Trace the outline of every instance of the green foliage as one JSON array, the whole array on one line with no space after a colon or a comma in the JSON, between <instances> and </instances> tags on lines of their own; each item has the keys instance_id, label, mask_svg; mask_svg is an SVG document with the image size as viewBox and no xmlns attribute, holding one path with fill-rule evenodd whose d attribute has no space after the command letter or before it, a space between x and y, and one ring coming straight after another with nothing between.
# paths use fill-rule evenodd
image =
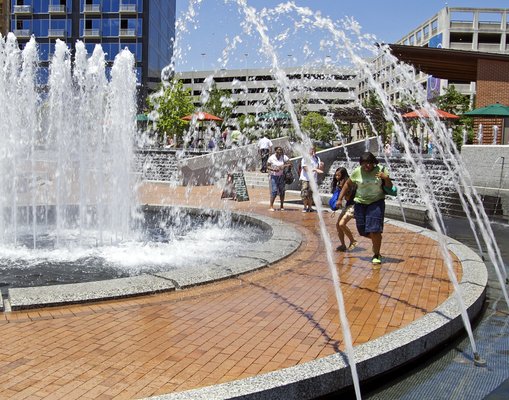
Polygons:
<instances>
[{"instance_id":1,"label":"green foliage","mask_svg":"<svg viewBox=\"0 0 509 400\"><path fill-rule=\"evenodd\" d=\"M232 113L236 106L237 102L232 98L231 93L227 90L222 90L217 88L217 84L213 83L207 97L205 102L202 106L203 110L204 111L216 116L220 117L224 123L231 117Z\"/></svg>"},{"instance_id":2,"label":"green foliage","mask_svg":"<svg viewBox=\"0 0 509 400\"><path fill-rule=\"evenodd\" d=\"M328 143L332 143L335 137L335 132L332 124L328 123L325 117L318 113L314 112L310 112L305 116L303 117L301 127L303 131L304 131L313 139L321 141Z\"/></svg>"},{"instance_id":3,"label":"green foliage","mask_svg":"<svg viewBox=\"0 0 509 400\"><path fill-rule=\"evenodd\" d=\"M467 143L473 143L474 134L473 125L473 117L464 116L463 114L470 109L470 96L464 95L457 91L454 85L449 85L443 95L439 96L436 100L437 107L443 110L460 116L460 118L451 123L453 139L458 149L462 146L465 134L467 137Z\"/></svg>"},{"instance_id":4,"label":"green foliage","mask_svg":"<svg viewBox=\"0 0 509 400\"><path fill-rule=\"evenodd\" d=\"M446 90L444 94L436 98L436 104L438 108L448 112L460 115L469 110L470 106L470 99L468 95L464 95L457 91L454 85L449 85Z\"/></svg>"},{"instance_id":5,"label":"green foliage","mask_svg":"<svg viewBox=\"0 0 509 400\"><path fill-rule=\"evenodd\" d=\"M251 141L252 141L256 138L256 134L257 122L255 117L251 115L242 115L238 117L239 128L242 133Z\"/></svg>"},{"instance_id":6,"label":"green foliage","mask_svg":"<svg viewBox=\"0 0 509 400\"><path fill-rule=\"evenodd\" d=\"M386 121L385 117L383 113L383 105L379 97L376 93L371 91L367 99L363 102L363 106L367 111L370 116L371 120L371 124L366 123L366 130L369 136L377 134L381 137L382 142L385 143L391 135L393 126L393 123Z\"/></svg>"},{"instance_id":7,"label":"green foliage","mask_svg":"<svg viewBox=\"0 0 509 400\"><path fill-rule=\"evenodd\" d=\"M172 79L162 92L158 92L147 99L147 109L149 112L156 111L158 116L156 122L156 129L159 140L166 136L171 136L176 135L179 142L182 138L189 125L189 123L181 119L181 118L194 112L195 108L192 101L190 90L185 90L181 81L176 79Z\"/></svg>"}]
</instances>

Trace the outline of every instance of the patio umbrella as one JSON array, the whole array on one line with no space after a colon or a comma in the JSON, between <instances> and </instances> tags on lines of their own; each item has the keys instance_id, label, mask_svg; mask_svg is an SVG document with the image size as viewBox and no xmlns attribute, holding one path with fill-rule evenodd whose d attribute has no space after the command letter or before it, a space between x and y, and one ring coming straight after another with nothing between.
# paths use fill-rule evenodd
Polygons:
<instances>
[{"instance_id":1,"label":"patio umbrella","mask_svg":"<svg viewBox=\"0 0 509 400\"><path fill-rule=\"evenodd\" d=\"M509 117L509 107L499 103L495 103L481 108L475 109L471 111L464 113L464 115L471 116L492 116L505 117Z\"/></svg>"},{"instance_id":2,"label":"patio umbrella","mask_svg":"<svg viewBox=\"0 0 509 400\"><path fill-rule=\"evenodd\" d=\"M427 110L423 108L417 110L403 114L402 117L405 118L429 118L429 114ZM459 116L447 112L443 110L438 109L434 109L434 110L440 119L459 119Z\"/></svg>"},{"instance_id":3,"label":"patio umbrella","mask_svg":"<svg viewBox=\"0 0 509 400\"><path fill-rule=\"evenodd\" d=\"M190 121L194 119L197 121L222 121L222 119L218 117L208 113L199 111L193 114L182 117L181 119L186 121Z\"/></svg>"}]
</instances>

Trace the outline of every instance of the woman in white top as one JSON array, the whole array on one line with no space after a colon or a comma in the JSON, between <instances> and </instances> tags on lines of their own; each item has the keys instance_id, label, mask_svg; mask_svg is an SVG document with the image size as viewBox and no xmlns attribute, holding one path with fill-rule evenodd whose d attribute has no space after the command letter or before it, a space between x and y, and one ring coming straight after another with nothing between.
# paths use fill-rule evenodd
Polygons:
<instances>
[{"instance_id":1,"label":"woman in white top","mask_svg":"<svg viewBox=\"0 0 509 400\"><path fill-rule=\"evenodd\" d=\"M276 196L279 195L280 201L280 210L284 211L285 183L285 178L283 172L285 166L291 166L289 159L284 153L282 147L279 146L275 148L275 153L270 156L267 161L268 169L270 176L270 206L269 211L275 211L273 206Z\"/></svg>"}]
</instances>

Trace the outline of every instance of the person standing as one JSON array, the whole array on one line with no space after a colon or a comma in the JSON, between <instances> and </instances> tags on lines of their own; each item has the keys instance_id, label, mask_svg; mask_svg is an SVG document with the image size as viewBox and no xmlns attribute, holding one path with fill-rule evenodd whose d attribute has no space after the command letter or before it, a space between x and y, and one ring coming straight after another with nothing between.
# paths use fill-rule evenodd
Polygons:
<instances>
[{"instance_id":1,"label":"person standing","mask_svg":"<svg viewBox=\"0 0 509 400\"><path fill-rule=\"evenodd\" d=\"M258 143L259 155L260 153L261 161L261 167L260 171L263 173L267 173L267 162L273 145L271 141L267 136L266 134L263 134Z\"/></svg>"},{"instance_id":2,"label":"person standing","mask_svg":"<svg viewBox=\"0 0 509 400\"><path fill-rule=\"evenodd\" d=\"M313 195L312 189L310 185L310 174L313 174L316 183L318 180L318 173L322 173L323 163L320 159L316 154L316 149L313 145L310 150L310 156L311 162L309 164L305 157L302 158L301 163L301 170L299 178L301 185L301 198L303 202L304 207L302 212L310 212L314 211L312 207L313 202L312 193Z\"/></svg>"},{"instance_id":3,"label":"person standing","mask_svg":"<svg viewBox=\"0 0 509 400\"><path fill-rule=\"evenodd\" d=\"M382 263L381 250L385 208L385 195L382 185L389 189L392 188L392 182L386 168L378 165L378 161L374 155L370 152L364 152L359 159L359 166L355 168L350 177L344 184L338 199L340 204L355 183L356 189L354 200L354 216L359 235L371 238L373 254L372 260L373 269L379 269Z\"/></svg>"},{"instance_id":4,"label":"person standing","mask_svg":"<svg viewBox=\"0 0 509 400\"><path fill-rule=\"evenodd\" d=\"M336 247L336 251L341 251L341 252L353 250L357 244L350 229L347 224L354 216L354 204L355 188L353 184L350 193L345 194L346 204L342 209L336 223L336 228L340 242L340 246ZM349 176L347 170L342 166L335 171L332 182L332 192L333 194L337 189L340 193ZM350 241L348 248L345 243L345 235ZM341 202L336 201L336 209L341 208Z\"/></svg>"},{"instance_id":5,"label":"person standing","mask_svg":"<svg viewBox=\"0 0 509 400\"><path fill-rule=\"evenodd\" d=\"M284 212L285 184L285 178L283 173L284 167L291 166L289 158L284 153L282 147L278 146L275 149L275 153L269 157L267 162L270 175L270 206L269 211L275 211L273 204L277 195L279 195L280 201L280 210Z\"/></svg>"}]
</instances>

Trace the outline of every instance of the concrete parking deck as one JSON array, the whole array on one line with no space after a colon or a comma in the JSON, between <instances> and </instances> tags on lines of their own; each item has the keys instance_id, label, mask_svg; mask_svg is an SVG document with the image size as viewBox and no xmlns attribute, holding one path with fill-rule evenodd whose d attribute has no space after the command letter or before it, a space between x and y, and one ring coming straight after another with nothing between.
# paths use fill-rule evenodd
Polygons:
<instances>
[{"instance_id":1,"label":"concrete parking deck","mask_svg":"<svg viewBox=\"0 0 509 400\"><path fill-rule=\"evenodd\" d=\"M0 397L18 399L130 399L157 396L164 398L218 398L259 392L264 396L262 381L273 379L266 387L275 387L279 371L291 371L297 378L310 365L314 375L322 360L344 362L344 344L332 282L326 261L325 247L320 236L317 213L302 213L298 206L275 212L268 211L268 190L249 188L250 202L238 202L220 199L221 189L214 187L172 188L164 184L147 184L142 189L143 204L173 204L232 209L284 220L300 232L303 239L301 246L288 257L264 269L202 286L145 296L78 305L64 306L3 313L1 322L2 342L0 349ZM447 325L451 321L457 321L457 313L448 315L453 302L450 298L453 290L436 241L427 234L400 224L386 224L383 246L384 263L379 271L372 270L370 242L360 237L358 247L352 252L335 254L334 259L339 273L354 345L371 353L370 344L374 343L381 354L392 345L403 349L422 328L418 321L428 321L431 333L436 327L442 337L453 334L460 328ZM480 309L486 278L482 275L464 284L473 286L471 294L466 286L467 303L474 313ZM453 266L459 280L465 273L466 262L479 262L471 253L460 255L461 248L453 256ZM334 219L327 212L324 216L330 236L335 237ZM318 394L326 393L315 386L315 390L288 388L288 399L296 390ZM361 377L369 377L368 366L359 354ZM392 340L398 332L404 332L408 343ZM431 336L421 342L422 351L435 342ZM416 349L406 349L410 360ZM447 322L436 322L431 318L441 318Z\"/></svg>"}]
</instances>

